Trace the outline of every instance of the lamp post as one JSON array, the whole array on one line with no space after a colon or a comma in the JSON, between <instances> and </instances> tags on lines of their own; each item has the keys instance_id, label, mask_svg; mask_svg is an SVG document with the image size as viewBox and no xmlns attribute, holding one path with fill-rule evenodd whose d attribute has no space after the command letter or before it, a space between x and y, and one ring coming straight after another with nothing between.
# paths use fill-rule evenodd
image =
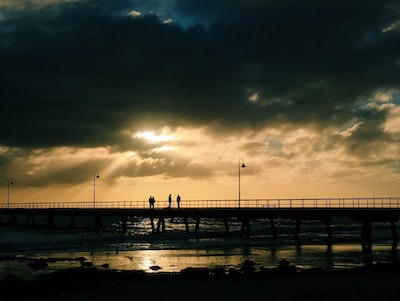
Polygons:
<instances>
[{"instance_id":1,"label":"lamp post","mask_svg":"<svg viewBox=\"0 0 400 301\"><path fill-rule=\"evenodd\" d=\"M241 193L240 192L240 172L241 168L245 168L246 167L244 163L244 159L243 158L239 158L238 167L238 208L240 208Z\"/></svg>"},{"instance_id":2,"label":"lamp post","mask_svg":"<svg viewBox=\"0 0 400 301\"><path fill-rule=\"evenodd\" d=\"M96 179L100 177L98 171L95 171L93 174L93 208L95 208L96 198Z\"/></svg>"},{"instance_id":3,"label":"lamp post","mask_svg":"<svg viewBox=\"0 0 400 301\"><path fill-rule=\"evenodd\" d=\"M14 184L12 179L9 179L8 182L8 200L7 205L8 203L8 208L10 208L10 185L13 185Z\"/></svg>"}]
</instances>

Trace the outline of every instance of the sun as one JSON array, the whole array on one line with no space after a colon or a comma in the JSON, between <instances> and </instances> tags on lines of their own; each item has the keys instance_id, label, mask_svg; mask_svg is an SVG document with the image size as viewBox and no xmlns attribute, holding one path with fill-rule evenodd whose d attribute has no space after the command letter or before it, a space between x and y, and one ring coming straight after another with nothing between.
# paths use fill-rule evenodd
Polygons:
<instances>
[{"instance_id":1,"label":"sun","mask_svg":"<svg viewBox=\"0 0 400 301\"><path fill-rule=\"evenodd\" d=\"M170 141L174 140L174 136L173 135L159 134L160 135L153 133L155 132L139 132L135 134L135 137L138 138L144 139L152 143L156 143Z\"/></svg>"}]
</instances>

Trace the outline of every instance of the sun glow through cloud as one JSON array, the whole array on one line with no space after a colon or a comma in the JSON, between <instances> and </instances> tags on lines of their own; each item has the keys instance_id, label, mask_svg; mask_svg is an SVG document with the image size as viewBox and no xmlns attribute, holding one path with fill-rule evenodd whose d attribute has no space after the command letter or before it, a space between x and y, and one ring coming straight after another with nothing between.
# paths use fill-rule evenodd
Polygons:
<instances>
[{"instance_id":1,"label":"sun glow through cloud","mask_svg":"<svg viewBox=\"0 0 400 301\"><path fill-rule=\"evenodd\" d=\"M162 134L159 135L154 133L155 132L139 132L135 134L135 137L144 139L150 142L151 143L157 143L162 142L171 141L175 139L174 136L170 135Z\"/></svg>"}]
</instances>

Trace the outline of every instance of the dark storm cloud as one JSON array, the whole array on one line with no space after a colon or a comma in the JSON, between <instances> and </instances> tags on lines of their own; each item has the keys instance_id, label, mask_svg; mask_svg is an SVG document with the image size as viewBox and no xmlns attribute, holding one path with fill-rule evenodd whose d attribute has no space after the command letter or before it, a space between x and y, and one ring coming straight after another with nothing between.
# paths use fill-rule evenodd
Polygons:
<instances>
[{"instance_id":1,"label":"dark storm cloud","mask_svg":"<svg viewBox=\"0 0 400 301\"><path fill-rule=\"evenodd\" d=\"M320 1L194 1L170 1L170 13L181 18L170 24L165 24L155 9L151 14L133 18L127 15L130 9L139 11L145 5L139 1L83 1L64 4L54 4L33 11L8 9L0 20L0 95L2 110L0 145L39 147L64 146L115 146L127 139L122 130L153 124L154 129L163 126L215 124L226 128L255 128L274 123L303 123L340 124L351 119L373 118L374 135L382 135L378 130L385 118L385 112L371 112L357 107L358 102L380 88L398 88L400 47L400 32L395 29L384 33L383 29L396 22L400 17L394 1L332 1L328 3ZM157 1L145 1L148 10L161 8ZM204 24L189 25L188 20L204 21ZM257 101L253 103L248 98L257 94ZM121 148L135 147L127 142Z\"/></svg>"}]
</instances>

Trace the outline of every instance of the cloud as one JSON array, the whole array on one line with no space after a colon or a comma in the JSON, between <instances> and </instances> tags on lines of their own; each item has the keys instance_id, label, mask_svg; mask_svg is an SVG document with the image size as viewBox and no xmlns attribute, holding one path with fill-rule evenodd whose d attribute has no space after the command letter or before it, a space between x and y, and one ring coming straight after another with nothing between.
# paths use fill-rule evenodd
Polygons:
<instances>
[{"instance_id":1,"label":"cloud","mask_svg":"<svg viewBox=\"0 0 400 301\"><path fill-rule=\"evenodd\" d=\"M320 155L319 163L324 161L323 154L338 155L368 159L385 157L383 147L392 148L399 140L398 129L399 101L394 91L398 91L400 36L398 29L399 11L395 8L396 1L336 1L328 4L317 1L211 1L207 0L181 1L22 1L0 1L0 98L2 109L0 133L0 146L7 150L0 155L0 164L8 171L12 163L24 168L16 159L29 158L26 168L40 176L40 182L51 181L37 166L43 166L55 172L69 169L73 175L83 166L92 171L96 166L86 160L75 160L71 166L60 158L43 160L61 150L86 154L95 149L102 169L108 167L110 176L161 175L168 177L180 177L187 174L200 178L216 174L204 162L208 156L218 158L223 153L235 160L240 152L282 166L293 159ZM159 134L166 128L173 134L185 131L195 131L203 139L175 141L173 145L162 142L152 143L133 136L137 132ZM225 173L229 160L221 160L213 166L221 173ZM52 178L57 182L81 181L63 175ZM313 163L303 164L304 170L313 170ZM135 153L129 160L123 156L128 152ZM252 172L262 172L262 166ZM208 144L202 147L200 140ZM209 150L211 144L217 149Z\"/></svg>"},{"instance_id":2,"label":"cloud","mask_svg":"<svg viewBox=\"0 0 400 301\"><path fill-rule=\"evenodd\" d=\"M351 137L353 133L354 132L362 126L363 122L359 122L350 127L340 132L339 134L345 138Z\"/></svg>"},{"instance_id":3,"label":"cloud","mask_svg":"<svg viewBox=\"0 0 400 301\"><path fill-rule=\"evenodd\" d=\"M284 3L256 1L250 5L240 1L202 4L193 0L190 6L174 2L177 9L185 8L187 12L208 14L205 8L212 9L216 19L207 29L199 27L184 28L178 24L165 24L154 14L129 18L129 12L125 15L108 14L104 9L91 10L93 2L85 1L81 4L59 2L56 15L48 8L32 12L27 10L23 15L4 23L11 29L0 37L9 43L0 49L3 69L1 77L3 88L1 94L7 114L4 124L1 143L12 145L44 146L59 145L115 145L120 139L120 130L153 118L155 126L184 124L201 125L206 120L222 125L255 127L279 121L302 123L326 121L343 122L360 112L348 110L361 97L367 97L376 89L383 87L396 88L399 69L396 65L398 47L394 44L399 35L393 32L390 37L379 33L385 14L392 15L383 3L368 2L363 5L341 3L324 5L308 0L300 6L291 2ZM376 35L374 43L360 47L362 39L369 34ZM240 18L234 17L240 8ZM258 92L248 95L249 89Z\"/></svg>"}]
</instances>

